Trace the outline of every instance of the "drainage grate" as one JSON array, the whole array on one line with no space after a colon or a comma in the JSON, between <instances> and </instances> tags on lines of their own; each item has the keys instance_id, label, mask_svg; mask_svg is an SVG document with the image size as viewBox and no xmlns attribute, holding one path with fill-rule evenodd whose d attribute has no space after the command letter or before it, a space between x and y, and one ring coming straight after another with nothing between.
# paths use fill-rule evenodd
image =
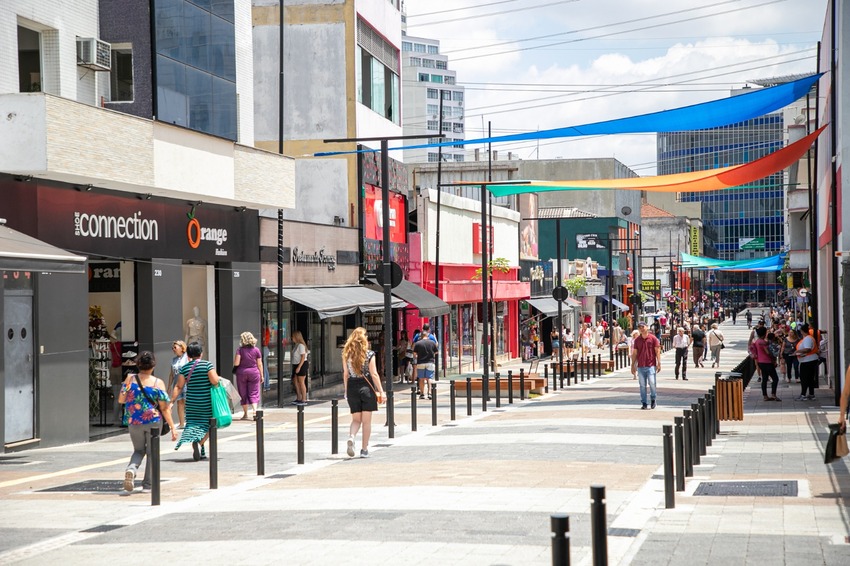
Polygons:
<instances>
[{"instance_id":1,"label":"drainage grate","mask_svg":"<svg viewBox=\"0 0 850 566\"><path fill-rule=\"evenodd\" d=\"M86 480L84 481L38 490L40 492L115 492L123 490L123 480ZM136 480L134 484L137 487L141 486L142 480Z\"/></svg>"},{"instance_id":2,"label":"drainage grate","mask_svg":"<svg viewBox=\"0 0 850 566\"><path fill-rule=\"evenodd\" d=\"M750 496L773 497L798 497L798 485L796 480L778 481L741 481L719 482L701 482L695 492L694 496Z\"/></svg>"},{"instance_id":3,"label":"drainage grate","mask_svg":"<svg viewBox=\"0 0 850 566\"><path fill-rule=\"evenodd\" d=\"M118 529L122 528L127 525L116 525L104 524L80 531L82 533L103 533L112 531Z\"/></svg>"},{"instance_id":4,"label":"drainage grate","mask_svg":"<svg viewBox=\"0 0 850 566\"><path fill-rule=\"evenodd\" d=\"M293 476L297 474L291 474L281 473L279 474L275 474L270 476L266 476L266 479L285 479Z\"/></svg>"},{"instance_id":5,"label":"drainage grate","mask_svg":"<svg viewBox=\"0 0 850 566\"><path fill-rule=\"evenodd\" d=\"M637 537L640 533L640 529L620 528L608 528L608 536L629 537Z\"/></svg>"}]
</instances>

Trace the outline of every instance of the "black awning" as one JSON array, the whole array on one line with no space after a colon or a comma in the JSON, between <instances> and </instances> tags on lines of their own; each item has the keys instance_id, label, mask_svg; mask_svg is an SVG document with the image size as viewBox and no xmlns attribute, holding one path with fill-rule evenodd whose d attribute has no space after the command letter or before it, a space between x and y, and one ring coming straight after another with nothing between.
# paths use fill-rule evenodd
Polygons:
<instances>
[{"instance_id":1,"label":"black awning","mask_svg":"<svg viewBox=\"0 0 850 566\"><path fill-rule=\"evenodd\" d=\"M440 298L415 284L403 279L399 285L391 290L392 294L396 297L416 307L420 312L421 316L427 318L444 315L450 313L450 306ZM382 288L375 279L367 279L369 286L379 292L382 292Z\"/></svg>"},{"instance_id":2,"label":"black awning","mask_svg":"<svg viewBox=\"0 0 850 566\"><path fill-rule=\"evenodd\" d=\"M353 286L323 287L283 287L283 297L316 311L321 319L329 318L351 314L359 310L363 312L374 312L383 309L383 295L363 286L357 285ZM400 308L406 306L403 301L395 300L392 308ZM266 287L265 289L276 293L277 289L273 287Z\"/></svg>"},{"instance_id":3,"label":"black awning","mask_svg":"<svg viewBox=\"0 0 850 566\"><path fill-rule=\"evenodd\" d=\"M556 317L558 312L558 305L556 300L551 297L538 297L536 298L525 299L527 303L548 317ZM562 313L572 310L577 302L574 300L569 298L562 303Z\"/></svg>"},{"instance_id":4,"label":"black awning","mask_svg":"<svg viewBox=\"0 0 850 566\"><path fill-rule=\"evenodd\" d=\"M85 273L87 257L73 254L47 243L0 224L0 270L71 273Z\"/></svg>"},{"instance_id":5,"label":"black awning","mask_svg":"<svg viewBox=\"0 0 850 566\"><path fill-rule=\"evenodd\" d=\"M628 311L630 310L629 306L614 298L612 298L611 303L621 311ZM609 299L607 295L600 295L596 297L607 303Z\"/></svg>"}]
</instances>

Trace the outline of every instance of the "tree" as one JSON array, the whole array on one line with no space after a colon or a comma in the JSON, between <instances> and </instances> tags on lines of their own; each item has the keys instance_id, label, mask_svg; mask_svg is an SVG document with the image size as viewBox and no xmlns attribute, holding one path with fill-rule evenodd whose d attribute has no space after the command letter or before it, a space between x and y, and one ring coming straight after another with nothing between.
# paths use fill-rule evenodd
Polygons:
<instances>
[{"instance_id":1,"label":"tree","mask_svg":"<svg viewBox=\"0 0 850 566\"><path fill-rule=\"evenodd\" d=\"M578 294L586 289L586 278L580 275L573 278L564 281L564 286L569 293L569 295L574 297L579 295Z\"/></svg>"}]
</instances>

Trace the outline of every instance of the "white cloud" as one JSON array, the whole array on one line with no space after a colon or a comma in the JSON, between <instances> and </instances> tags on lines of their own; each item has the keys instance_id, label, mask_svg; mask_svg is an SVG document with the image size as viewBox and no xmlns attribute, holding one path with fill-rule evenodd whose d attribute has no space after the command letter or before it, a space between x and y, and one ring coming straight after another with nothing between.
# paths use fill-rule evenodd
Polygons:
<instances>
[{"instance_id":1,"label":"white cloud","mask_svg":"<svg viewBox=\"0 0 850 566\"><path fill-rule=\"evenodd\" d=\"M674 3L655 0L587 0L548 8L410 29L408 34L440 39L443 53L451 51L449 66L458 72L458 83L467 83L466 106L467 138L480 137L490 120L494 134L552 128L630 116L726 97L730 89L744 86L747 80L815 71L815 46L823 25L826 0L787 0L719 16L536 50L517 51L496 56L461 60L482 51L463 51L475 46L512 41L486 50L494 53L542 43L515 41L523 38L595 27L599 29L547 39L547 43L599 35L760 4L770 0L741 0L661 18L654 15L714 4L711 0L681 0ZM498 146L500 153L513 151L523 158L580 157L616 157L642 174L654 174L655 148L654 136L614 136L585 139ZM542 3L538 0L519 0L472 10L417 18L414 14L482 4L478 1L406 0L409 24L473 13L487 13ZM631 89L615 88L611 85L636 85ZM610 94L612 90L633 90L628 93Z\"/></svg>"}]
</instances>

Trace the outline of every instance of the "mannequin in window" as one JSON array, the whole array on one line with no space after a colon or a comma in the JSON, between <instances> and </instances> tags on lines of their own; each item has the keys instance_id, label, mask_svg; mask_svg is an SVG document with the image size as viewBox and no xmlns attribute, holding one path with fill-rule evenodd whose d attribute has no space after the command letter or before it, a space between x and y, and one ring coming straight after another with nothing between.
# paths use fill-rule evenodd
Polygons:
<instances>
[{"instance_id":1,"label":"mannequin in window","mask_svg":"<svg viewBox=\"0 0 850 566\"><path fill-rule=\"evenodd\" d=\"M206 335L206 321L200 317L200 312L199 307L196 306L192 308L194 316L186 322L186 329L185 342L188 344L195 342L199 343L203 347L206 343L205 337Z\"/></svg>"}]
</instances>

